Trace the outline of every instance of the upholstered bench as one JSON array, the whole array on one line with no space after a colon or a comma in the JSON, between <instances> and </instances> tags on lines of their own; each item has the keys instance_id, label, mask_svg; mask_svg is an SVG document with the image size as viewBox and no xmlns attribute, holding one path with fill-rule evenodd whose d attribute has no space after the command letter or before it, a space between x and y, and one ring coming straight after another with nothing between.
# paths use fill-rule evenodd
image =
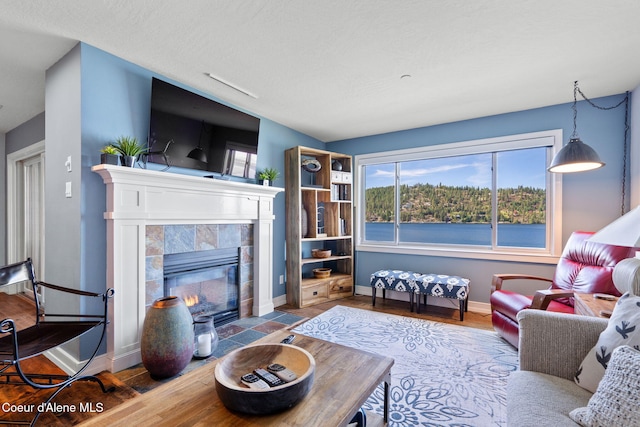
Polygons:
<instances>
[{"instance_id":1,"label":"upholstered bench","mask_svg":"<svg viewBox=\"0 0 640 427\"><path fill-rule=\"evenodd\" d=\"M468 300L470 279L455 276L432 274L425 274L415 281L416 285L415 293L423 295L425 308L427 304L427 297L432 296L459 300L460 321L463 321L464 315L468 308ZM418 295L417 312L420 313L420 299Z\"/></svg>"},{"instance_id":2,"label":"upholstered bench","mask_svg":"<svg viewBox=\"0 0 640 427\"><path fill-rule=\"evenodd\" d=\"M419 273L415 273L410 271L394 270L379 270L372 274L371 275L370 284L372 288L372 305L375 306L375 304L377 289L382 289L383 300L386 296L386 290L390 290L409 293L410 303L410 310L413 312L414 296L417 285L416 284L416 280L423 276Z\"/></svg>"},{"instance_id":3,"label":"upholstered bench","mask_svg":"<svg viewBox=\"0 0 640 427\"><path fill-rule=\"evenodd\" d=\"M404 292L409 292L410 306L410 310L413 311L414 299L414 294L418 294L417 308L417 312L420 313L420 295L423 295L425 307L427 304L427 296L434 296L459 300L460 314L460 320L463 321L464 317L464 312L468 310L469 279L455 276L436 274L425 274L399 270L379 270L371 275L370 284L372 288L372 305L375 306L377 289L382 289L384 299L386 290L390 290Z\"/></svg>"}]
</instances>

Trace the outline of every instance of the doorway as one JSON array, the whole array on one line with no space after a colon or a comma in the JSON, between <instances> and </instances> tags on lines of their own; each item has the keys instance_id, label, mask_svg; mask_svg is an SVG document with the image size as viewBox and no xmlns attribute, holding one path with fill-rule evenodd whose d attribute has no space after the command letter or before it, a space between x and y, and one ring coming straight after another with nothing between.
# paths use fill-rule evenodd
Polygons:
<instances>
[{"instance_id":1,"label":"doorway","mask_svg":"<svg viewBox=\"0 0 640 427\"><path fill-rule=\"evenodd\" d=\"M44 275L44 206L45 152L44 140L37 143L7 155L7 239L8 243L7 252L8 263L18 262L30 257L33 261L36 277L43 281ZM16 293L32 291L28 289L16 289Z\"/></svg>"}]
</instances>

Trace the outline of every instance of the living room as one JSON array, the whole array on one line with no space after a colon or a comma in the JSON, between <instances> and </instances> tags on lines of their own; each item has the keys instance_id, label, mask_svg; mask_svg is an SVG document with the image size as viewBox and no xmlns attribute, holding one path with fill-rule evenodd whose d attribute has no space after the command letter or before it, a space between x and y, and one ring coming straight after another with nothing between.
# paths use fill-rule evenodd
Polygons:
<instances>
[{"instance_id":1,"label":"living room","mask_svg":"<svg viewBox=\"0 0 640 427\"><path fill-rule=\"evenodd\" d=\"M561 176L560 200L555 251L543 257L504 257L481 254L458 254L420 249L356 247L357 259L355 281L366 294L371 273L383 267L460 275L471 279L469 310L488 313L491 276L498 272L517 272L552 277L558 254L572 232L578 230L596 231L621 215L621 204L626 210L639 204L637 151L640 114L633 108L633 95L638 93L640 70L632 56L637 34L630 29L621 38L628 43L623 57L612 59L601 48L577 68L566 64L563 57L567 50L555 52L556 67L542 69L531 67L503 77L502 87L492 86L476 78L486 72L481 64L470 74L453 74L460 77L449 88L450 98L418 107L417 111L395 110L381 101L376 108L389 116L430 116L446 111L458 119L433 122L428 118L420 125L411 125L393 130L360 130L350 136L318 135L314 137L277 117L270 118L267 107L218 87L220 91L201 89L205 84L191 85L183 75L164 72L161 67L142 58L123 59L112 46L98 46L89 33L83 37L73 37L68 52L51 62L42 76L43 104L21 122L0 134L3 157L42 141L46 141L44 264L45 277L50 282L71 284L85 290L99 292L107 288L107 227L104 216L107 209L106 187L101 178L90 169L99 162L100 148L122 135L132 135L143 141L147 141L152 77L158 77L184 88L224 102L261 118L258 169L270 167L285 171L284 151L299 145L357 156L560 129L564 145L573 131L571 102L573 81L579 80L581 89L599 105L616 105L631 91L630 129L628 165L623 165L625 108L602 112L579 97L577 126L582 139L596 150L606 166L595 171ZM285 198L283 191L275 196L271 271L272 295L275 307L283 303L286 297L285 228ZM35 13L34 21L55 32L47 23L46 13L58 13L41 3L39 12L17 7L8 16L19 17L24 13ZM395 72L394 79L403 85L419 79L419 69ZM555 101L533 99L531 91L542 91L544 84L554 89ZM585 6L585 14L596 20L585 23L590 34L597 23L597 5ZM362 118L360 126L376 129L380 112L373 116ZM87 355L82 345L69 351L78 361ZM634 16L634 6L616 11L617 18ZM624 82L614 85L615 90L601 89L601 80ZM475 112L453 115L454 111L464 109L465 104L474 104ZM415 87L395 88L413 100ZM152 42L153 35L145 34L149 50L163 50ZM482 108L494 98L505 99L502 105ZM273 185L283 189L286 185L282 172ZM601 63L609 63L608 73L590 67ZM374 57L379 54L372 48L362 50L362 55ZM483 91L467 101L467 95L484 84ZM71 182L73 197L66 197L64 191L67 182ZM459 16L470 19L481 10L474 9ZM72 165L70 171L64 166L69 157ZM498 61L494 51L488 61ZM541 81L534 78L540 74L548 76ZM624 78L615 72L625 68ZM3 260L9 261L7 253L3 248ZM616 20L607 23L613 31ZM11 107L5 104L0 116ZM568 50L573 46L568 42L563 47ZM602 15L611 13L608 5ZM515 102L529 96L528 102ZM411 77L400 78L406 73L413 73ZM244 66L252 67L246 57ZM522 292L534 290L533 284ZM634 25L617 25L626 29ZM307 96L301 87L301 98Z\"/></svg>"}]
</instances>

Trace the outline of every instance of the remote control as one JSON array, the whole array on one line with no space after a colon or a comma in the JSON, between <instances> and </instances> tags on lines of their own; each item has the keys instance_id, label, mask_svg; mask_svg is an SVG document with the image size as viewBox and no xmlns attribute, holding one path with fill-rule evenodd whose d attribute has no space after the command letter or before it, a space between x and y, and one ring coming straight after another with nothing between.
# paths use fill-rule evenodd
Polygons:
<instances>
[{"instance_id":1,"label":"remote control","mask_svg":"<svg viewBox=\"0 0 640 427\"><path fill-rule=\"evenodd\" d=\"M294 341L295 337L294 335L289 335L289 336L282 340L281 343L286 344L290 344Z\"/></svg>"},{"instance_id":2,"label":"remote control","mask_svg":"<svg viewBox=\"0 0 640 427\"><path fill-rule=\"evenodd\" d=\"M254 373L263 380L271 387L273 387L285 384L285 382L273 374L262 368L254 369Z\"/></svg>"},{"instance_id":3,"label":"remote control","mask_svg":"<svg viewBox=\"0 0 640 427\"><path fill-rule=\"evenodd\" d=\"M593 297L597 299L608 300L615 300L615 296L607 294L601 293L596 293L592 295L594 296Z\"/></svg>"},{"instance_id":4,"label":"remote control","mask_svg":"<svg viewBox=\"0 0 640 427\"><path fill-rule=\"evenodd\" d=\"M296 379L297 375L292 371L284 366L280 364L275 363L267 366L267 370L278 377L282 380L286 382L290 382Z\"/></svg>"},{"instance_id":5,"label":"remote control","mask_svg":"<svg viewBox=\"0 0 640 427\"><path fill-rule=\"evenodd\" d=\"M246 385L250 388L260 390L265 390L270 388L268 384L256 375L252 373L248 373L241 377L241 382Z\"/></svg>"}]
</instances>

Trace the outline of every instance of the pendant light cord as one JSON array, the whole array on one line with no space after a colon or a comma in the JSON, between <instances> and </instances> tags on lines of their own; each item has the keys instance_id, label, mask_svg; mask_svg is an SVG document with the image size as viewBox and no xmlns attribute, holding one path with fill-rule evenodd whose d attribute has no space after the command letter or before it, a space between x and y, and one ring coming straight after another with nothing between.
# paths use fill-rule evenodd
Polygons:
<instances>
[{"instance_id":1,"label":"pendant light cord","mask_svg":"<svg viewBox=\"0 0 640 427\"><path fill-rule=\"evenodd\" d=\"M578 86L578 81L574 81L574 102L572 107L574 115L574 124L573 137L577 137L576 125L577 117L576 98L576 93L579 93L583 99L589 103L594 108L602 110L611 110L618 107L624 103L625 105L625 122L624 133L623 156L622 181L621 194L622 194L621 207L621 215L625 215L626 182L628 157L628 145L629 123L629 91L625 92L625 97L617 104L613 106L607 107L598 106L591 100L585 96Z\"/></svg>"}]
</instances>

